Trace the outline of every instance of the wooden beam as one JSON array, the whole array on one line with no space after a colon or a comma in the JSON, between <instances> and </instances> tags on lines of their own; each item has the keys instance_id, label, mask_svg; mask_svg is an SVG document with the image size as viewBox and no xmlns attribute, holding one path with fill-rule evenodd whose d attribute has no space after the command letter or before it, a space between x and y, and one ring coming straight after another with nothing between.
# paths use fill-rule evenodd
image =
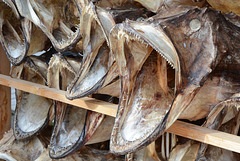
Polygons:
<instances>
[{"instance_id":1,"label":"wooden beam","mask_svg":"<svg viewBox=\"0 0 240 161\"><path fill-rule=\"evenodd\" d=\"M70 100L66 99L65 95L65 91L58 90L26 81L12 78L11 77L0 74L0 84L35 94L66 103L83 108L102 113L111 116L115 117L117 112L117 105L110 103L102 101L97 100L93 98L83 98L74 100ZM174 134L205 143L216 146L236 152L240 153L240 137L222 132L198 126L180 121L177 121L166 131Z\"/></svg>"},{"instance_id":2,"label":"wooden beam","mask_svg":"<svg viewBox=\"0 0 240 161\"><path fill-rule=\"evenodd\" d=\"M232 151L239 153L240 153L240 136L238 136L215 130L213 130L203 127L180 121L177 120L167 131L167 132L171 133L188 138L194 140L208 144L215 146Z\"/></svg>"},{"instance_id":3,"label":"wooden beam","mask_svg":"<svg viewBox=\"0 0 240 161\"><path fill-rule=\"evenodd\" d=\"M11 89L5 86L1 86L0 84L0 139L2 138L3 134L11 128ZM2 46L0 44L0 73L3 74L7 74L8 76L10 69L10 63L6 56L6 55L3 50Z\"/></svg>"},{"instance_id":4,"label":"wooden beam","mask_svg":"<svg viewBox=\"0 0 240 161\"><path fill-rule=\"evenodd\" d=\"M80 99L70 100L65 97L65 91L59 90L42 85L41 85L27 81L12 78L8 76L1 74L0 75L0 84L10 87L12 87L20 90L38 95L55 100L83 108L101 113L115 117L118 105L98 100L91 98L85 97Z\"/></svg>"}]
</instances>

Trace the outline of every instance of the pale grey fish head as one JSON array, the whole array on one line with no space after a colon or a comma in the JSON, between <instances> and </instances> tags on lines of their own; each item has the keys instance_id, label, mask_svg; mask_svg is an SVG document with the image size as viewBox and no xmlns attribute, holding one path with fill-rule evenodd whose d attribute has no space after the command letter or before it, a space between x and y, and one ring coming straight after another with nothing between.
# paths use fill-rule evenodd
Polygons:
<instances>
[{"instance_id":1,"label":"pale grey fish head","mask_svg":"<svg viewBox=\"0 0 240 161\"><path fill-rule=\"evenodd\" d=\"M80 5L76 0L67 1L63 0L54 2L52 1L38 1L32 0L34 1L22 0L16 0L16 4L21 16L25 17L35 24L37 26L45 33L52 43L54 47L57 51L63 51L71 48L81 39L80 28L80 20L81 10Z\"/></svg>"}]
</instances>

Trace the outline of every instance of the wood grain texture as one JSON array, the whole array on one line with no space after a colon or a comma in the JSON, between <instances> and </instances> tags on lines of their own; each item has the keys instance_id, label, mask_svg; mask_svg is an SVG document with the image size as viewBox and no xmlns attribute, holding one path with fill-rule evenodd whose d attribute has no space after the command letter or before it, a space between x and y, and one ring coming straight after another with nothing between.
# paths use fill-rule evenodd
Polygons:
<instances>
[{"instance_id":1,"label":"wood grain texture","mask_svg":"<svg viewBox=\"0 0 240 161\"><path fill-rule=\"evenodd\" d=\"M93 98L87 98L87 97L79 99L73 100L68 100L65 96L65 91L58 90L41 85L22 80L12 78L6 75L0 74L0 84L11 87L28 92L38 95L40 95L48 98L57 100L66 103L83 108L102 113L110 116L115 117L117 112L117 105L115 104L97 100ZM180 121L177 121L166 131L174 134L205 143L236 152L240 153L240 137L222 132L198 126Z\"/></svg>"},{"instance_id":2,"label":"wood grain texture","mask_svg":"<svg viewBox=\"0 0 240 161\"><path fill-rule=\"evenodd\" d=\"M11 128L11 90L9 87L3 86L0 85L0 140L3 136L3 134ZM1 45L0 46L0 73L3 74L9 74L10 68L10 63L7 58L5 54Z\"/></svg>"}]
</instances>

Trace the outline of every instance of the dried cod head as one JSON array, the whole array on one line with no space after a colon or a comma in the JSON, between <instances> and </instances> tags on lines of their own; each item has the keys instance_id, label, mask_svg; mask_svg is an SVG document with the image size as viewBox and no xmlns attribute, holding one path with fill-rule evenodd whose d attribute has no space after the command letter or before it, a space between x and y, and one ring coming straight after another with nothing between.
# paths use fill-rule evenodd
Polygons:
<instances>
[{"instance_id":1,"label":"dried cod head","mask_svg":"<svg viewBox=\"0 0 240 161\"><path fill-rule=\"evenodd\" d=\"M142 146L150 143L159 136L159 132L164 124L166 115L173 99L174 93L174 88L177 88L181 77L178 56L174 47L170 40L160 27L149 24L145 22L141 22L127 21L127 22L117 25L113 28L110 35L111 49L115 56L116 61L118 65L121 84L121 88L120 101L116 118L111 138L110 148L112 152L123 154L131 152L136 150ZM168 86L171 81L175 82L176 86ZM172 73L173 76L167 76L167 72ZM167 66L166 60L171 65ZM171 67L172 66L175 70L175 74Z\"/></svg>"},{"instance_id":2,"label":"dried cod head","mask_svg":"<svg viewBox=\"0 0 240 161\"><path fill-rule=\"evenodd\" d=\"M37 0L39 1L31 0L16 0L16 5L20 13L20 15L26 18L32 22L42 30L47 36L50 40L57 51L62 51L67 49L71 49L81 38L80 31L80 21L81 3L77 1L73 0L69 1L67 0L55 1Z\"/></svg>"},{"instance_id":3,"label":"dried cod head","mask_svg":"<svg viewBox=\"0 0 240 161\"><path fill-rule=\"evenodd\" d=\"M49 153L51 158L62 158L76 151L80 148L87 143L90 144L107 140L109 140L114 118L98 113L89 111L85 109L77 107L60 102L56 101L55 104L55 110L54 129L52 135L49 149ZM69 83L73 80L76 75L76 71L79 70L81 61L76 58L72 59L59 54L55 54L51 59L49 64L48 73L48 86L62 90L66 90Z\"/></svg>"},{"instance_id":4,"label":"dried cod head","mask_svg":"<svg viewBox=\"0 0 240 161\"><path fill-rule=\"evenodd\" d=\"M78 75L71 84L68 89L67 98L72 99L78 98L82 97L87 96L101 89L106 82L106 78L111 74L110 70L112 70L113 66L114 60L110 53L109 44L109 35L110 31L115 24L121 22L126 19L126 17L134 19L141 17L147 18L145 17L150 13L142 8L134 8L130 10L125 8L115 9L104 9L93 5L93 3L89 3L89 5L86 5L82 11L81 16L81 21L81 25L83 52L83 62L80 70L78 73Z\"/></svg>"},{"instance_id":5,"label":"dried cod head","mask_svg":"<svg viewBox=\"0 0 240 161\"><path fill-rule=\"evenodd\" d=\"M167 128L179 117L186 108L188 108L195 98L202 98L201 93L203 95L207 93L206 87L212 84L212 88L216 87L215 91L218 87L219 96L213 95L213 105L228 98L239 89L239 74L238 70L239 58L239 40L240 28L227 21L221 13L210 9L204 8L201 9L197 8L189 8L189 10L175 16L166 17L162 18L160 14L153 18L155 22L159 22L167 34L171 39L177 51L180 60L181 74L181 84L177 92L177 94L172 104L167 123ZM205 105L212 105L208 102L210 98L208 98ZM171 9L168 13L175 12L175 9ZM214 83L215 81L221 83L219 84ZM202 108L200 104L197 108ZM234 33L230 32L234 30Z\"/></svg>"},{"instance_id":6,"label":"dried cod head","mask_svg":"<svg viewBox=\"0 0 240 161\"><path fill-rule=\"evenodd\" d=\"M115 26L111 32L110 36L111 48L116 58L119 69L121 84L121 93L119 106L117 115L111 138L111 148L112 152L123 154L134 151L144 145L147 145L154 140L166 130L181 115L184 110L192 112L195 111L189 106L196 104L198 98L205 101L202 95L207 93L206 87L213 85L212 89L219 90L219 96L213 96L214 100L209 101L210 98L204 103L197 106L199 112L204 105L210 106L228 98L239 89L239 70L235 70L239 68L239 28L228 21L224 17L221 13L206 8L182 7L166 9L169 12L164 12L150 18L145 22L128 22ZM166 61L175 69L173 76L168 77L168 73L173 73L166 66ZM175 77L175 85L171 87L169 80ZM157 52L163 56L158 61L156 56L152 56ZM205 112L201 117L206 116L208 112ZM190 116L185 119L195 119ZM171 89L175 87L175 92ZM192 101L195 97L196 95L196 100ZM165 58L165 66L163 59ZM194 113L195 117L198 114ZM166 112L160 112L161 110Z\"/></svg>"},{"instance_id":7,"label":"dried cod head","mask_svg":"<svg viewBox=\"0 0 240 161\"><path fill-rule=\"evenodd\" d=\"M39 138L35 137L32 138L27 141L20 141L15 139L12 129L4 134L4 136L0 141L0 146L1 144L0 151L0 160L8 161L27 160L32 161L36 160L45 149L45 145Z\"/></svg>"},{"instance_id":8,"label":"dried cod head","mask_svg":"<svg viewBox=\"0 0 240 161\"><path fill-rule=\"evenodd\" d=\"M238 135L240 127L240 98L240 94L236 92L232 97L221 102L216 105L211 111L206 119L206 121L203 125L204 127L208 127L208 128L217 130L235 135ZM231 151L223 149L217 147L202 143L200 144L199 142L200 146L198 150L198 154L196 158L196 160L211 160L209 161L216 160L239 160L240 155Z\"/></svg>"},{"instance_id":9,"label":"dried cod head","mask_svg":"<svg viewBox=\"0 0 240 161\"><path fill-rule=\"evenodd\" d=\"M24 18L20 18L19 12L18 11L15 5L15 1L7 0L6 3L0 2L1 13L0 14L0 40L4 49L5 52L8 58L13 65L19 65L24 59L26 55L30 55L35 53L44 49L48 41L47 37L45 36L39 28L33 25L32 24L29 20Z\"/></svg>"},{"instance_id":10,"label":"dried cod head","mask_svg":"<svg viewBox=\"0 0 240 161\"><path fill-rule=\"evenodd\" d=\"M37 134L48 124L49 116L49 110L52 106L52 102L50 99L19 90L16 90L16 96L17 102L15 112L13 125L14 135L17 139L26 139L31 137ZM47 64L39 58L31 56L33 57L27 57L25 62L18 66L13 66L11 72L12 77L21 79L29 81L43 85L46 85L47 68Z\"/></svg>"}]
</instances>

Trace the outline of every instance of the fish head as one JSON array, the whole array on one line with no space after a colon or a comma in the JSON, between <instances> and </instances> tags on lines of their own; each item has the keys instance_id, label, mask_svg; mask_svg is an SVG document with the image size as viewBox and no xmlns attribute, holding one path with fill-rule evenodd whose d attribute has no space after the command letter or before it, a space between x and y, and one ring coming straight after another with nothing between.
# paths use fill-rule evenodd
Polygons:
<instances>
[{"instance_id":1,"label":"fish head","mask_svg":"<svg viewBox=\"0 0 240 161\"><path fill-rule=\"evenodd\" d=\"M140 148L149 144L162 134L165 128L166 120L174 94L180 83L181 78L180 71L180 64L177 52L171 41L159 25L153 23L149 23L145 21L128 21L118 24L111 30L110 39L111 51L115 58L118 68L121 87L120 100L118 108L118 112L115 121L110 142L110 148L112 152L119 154L125 154L130 153ZM170 87L168 85L168 78L173 79L174 85ZM167 76L167 72L173 73L173 76Z\"/></svg>"},{"instance_id":2,"label":"fish head","mask_svg":"<svg viewBox=\"0 0 240 161\"><path fill-rule=\"evenodd\" d=\"M1 13L0 11L0 40L4 50L7 56L11 63L15 65L19 65L23 60L27 53L29 46L29 38L23 31L23 29L24 25L28 26L28 22L24 20L20 20L20 16L16 8L15 4L11 1L7 2L8 3L0 2Z\"/></svg>"},{"instance_id":3,"label":"fish head","mask_svg":"<svg viewBox=\"0 0 240 161\"><path fill-rule=\"evenodd\" d=\"M71 49L81 38L80 31L80 15L81 9L79 5L81 5L74 0L70 1L46 1L42 0L40 1L30 0L32 1L24 0L16 0L16 4L21 16L22 16L28 19L41 29L47 36L50 40L57 51L62 51L67 49Z\"/></svg>"},{"instance_id":4,"label":"fish head","mask_svg":"<svg viewBox=\"0 0 240 161\"><path fill-rule=\"evenodd\" d=\"M180 61L181 73L181 82L180 87L177 91L176 96L171 106L171 110L168 119L167 128L171 126L173 122L177 119L184 109L188 106L207 80L210 73L218 73L224 72L225 74L234 69L238 69L239 67L238 62L239 58L237 55L239 47L237 44L239 43L239 39L237 35L239 35L239 28L226 20L222 14L214 10L207 8L202 8L188 7L189 9L175 16L166 17L156 20L160 23L164 30L171 40L177 50ZM229 31L233 29L237 31L234 34ZM168 13L174 12L175 9L171 9ZM228 60L229 54L232 59Z\"/></svg>"}]
</instances>

